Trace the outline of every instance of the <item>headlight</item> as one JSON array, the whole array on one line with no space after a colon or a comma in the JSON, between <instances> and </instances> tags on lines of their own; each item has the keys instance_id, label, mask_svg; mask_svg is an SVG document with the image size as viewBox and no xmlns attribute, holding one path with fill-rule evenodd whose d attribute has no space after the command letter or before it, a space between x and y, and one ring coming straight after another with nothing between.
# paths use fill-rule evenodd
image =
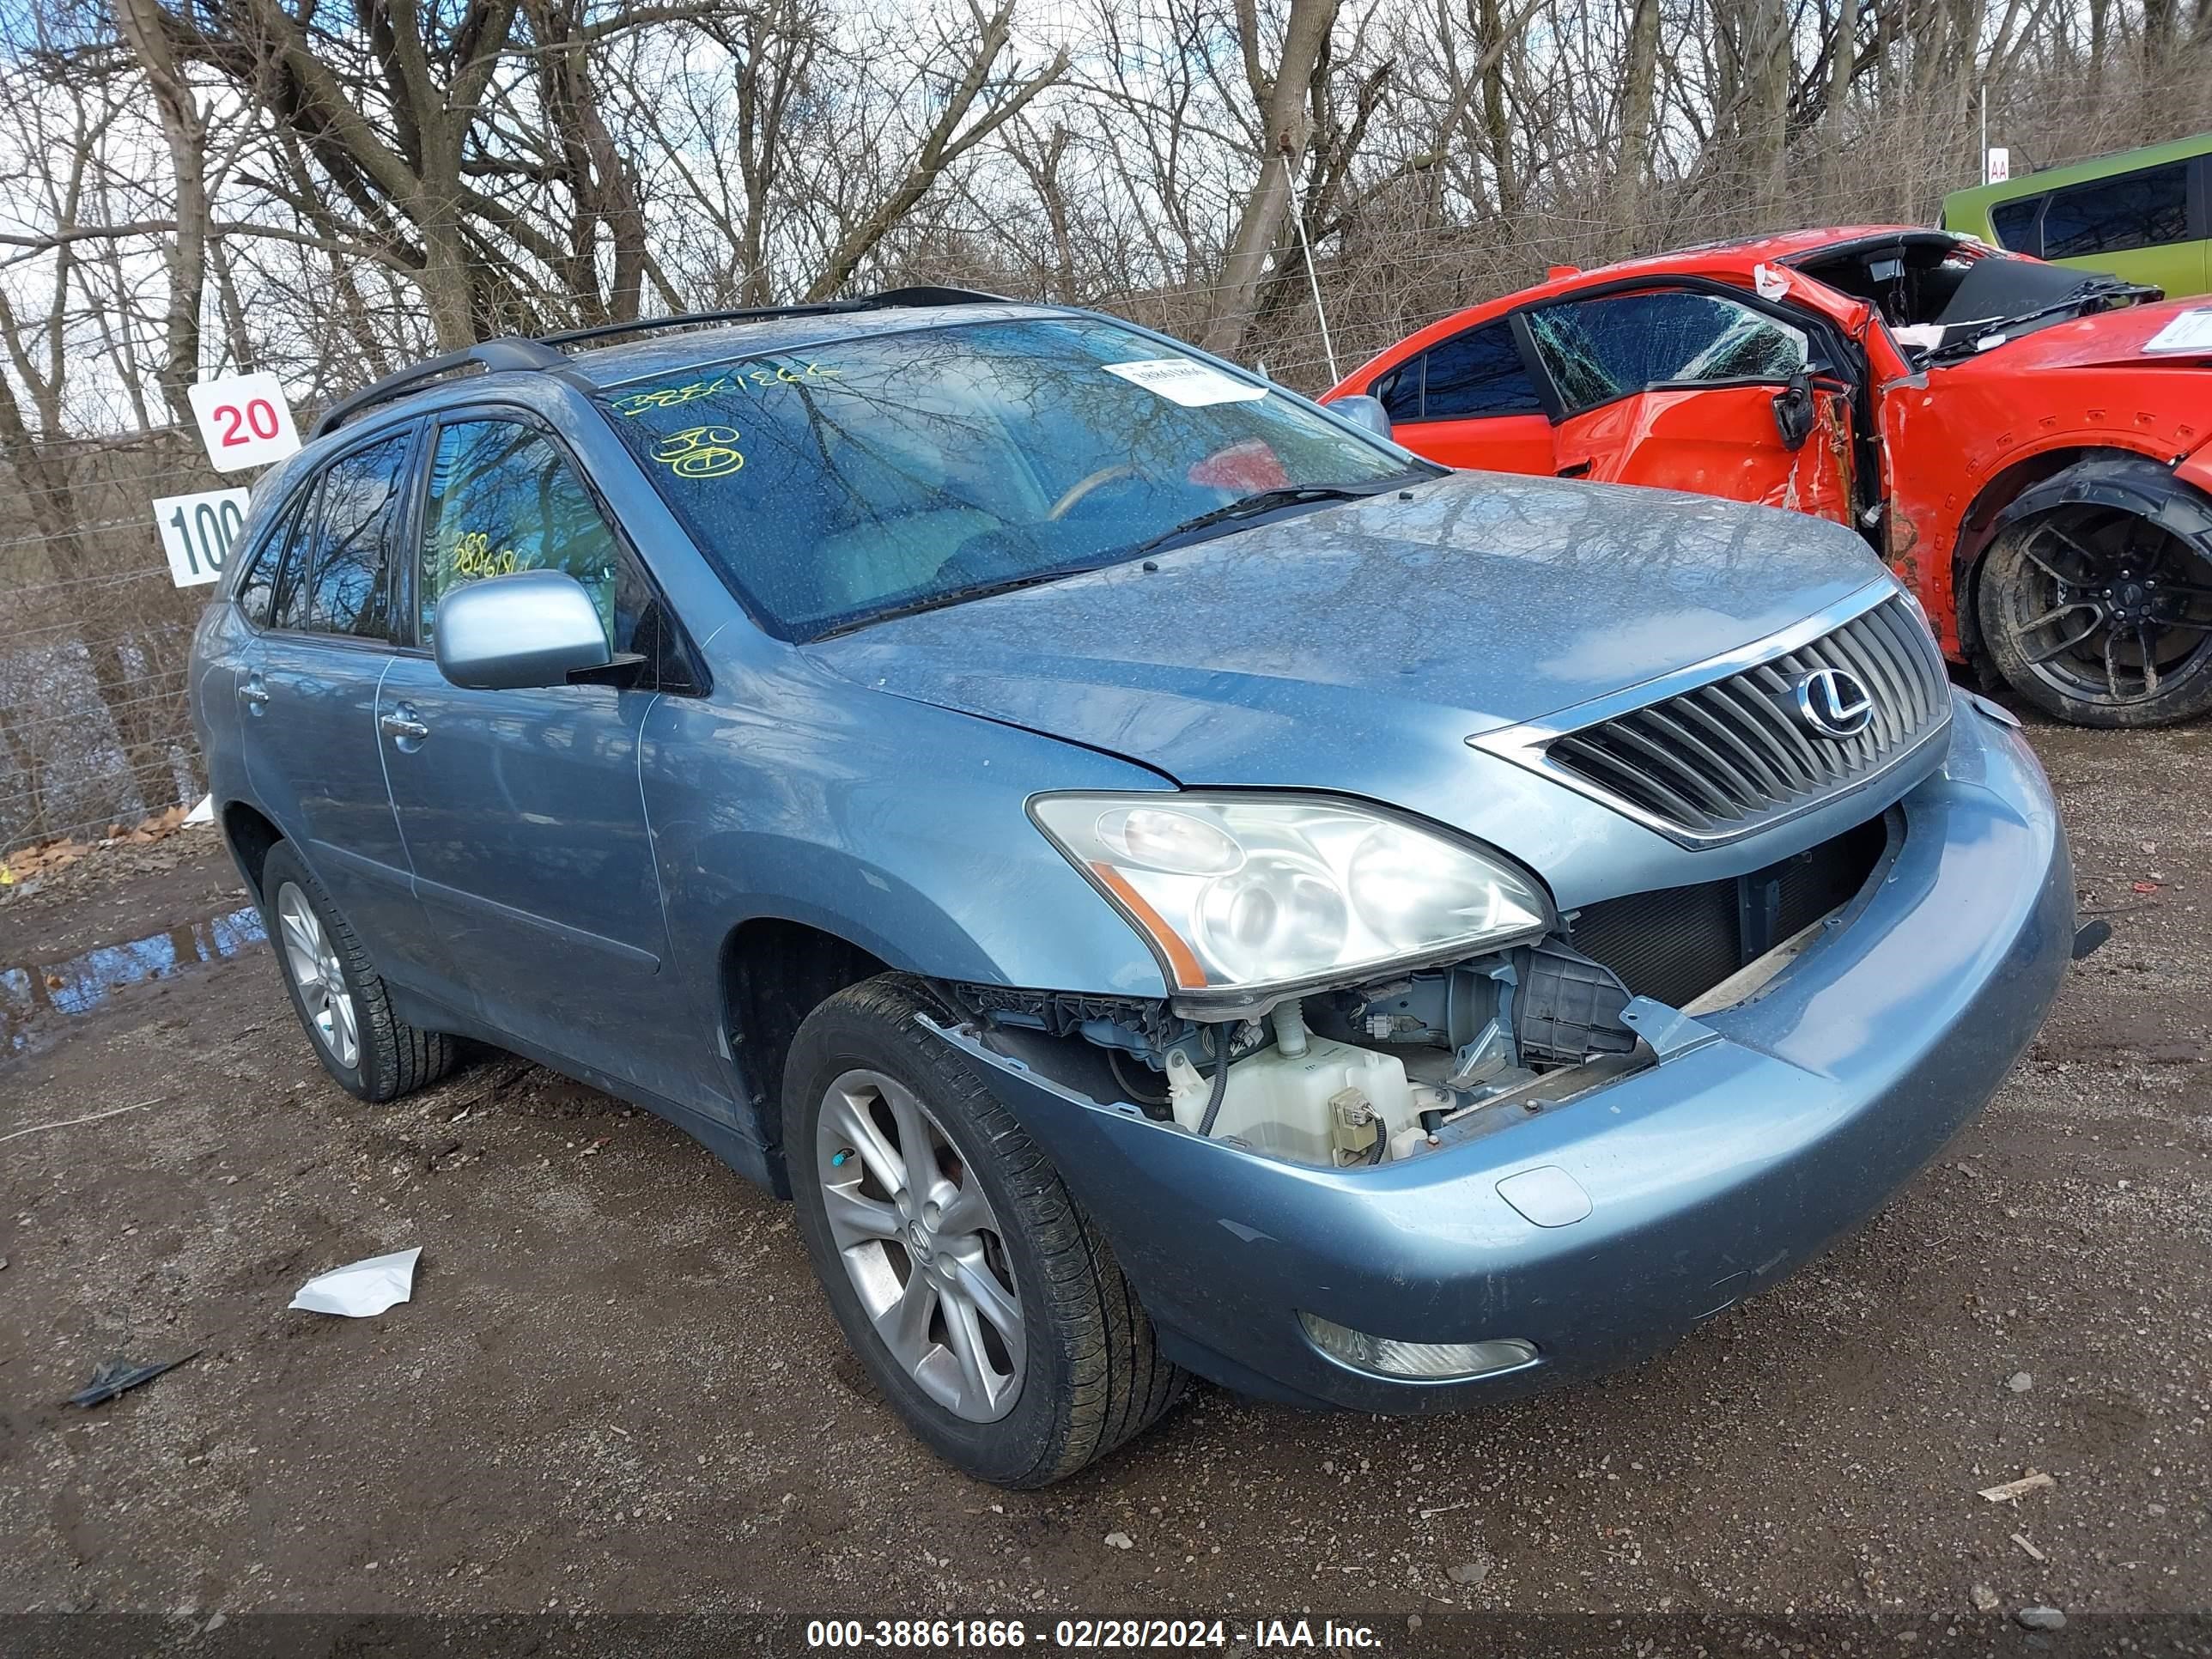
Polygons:
<instances>
[{"instance_id":1,"label":"headlight","mask_svg":"<svg viewBox=\"0 0 2212 1659\"><path fill-rule=\"evenodd\" d=\"M1032 815L1060 850L1093 878L1160 953L1178 990L1250 992L1358 975L1360 970L1417 957L1445 957L1541 933L1548 925L1548 905L1533 880L1511 866L1383 814L1340 802L1294 797L1162 793L1131 796L1052 795L1031 800Z\"/></svg>"}]
</instances>

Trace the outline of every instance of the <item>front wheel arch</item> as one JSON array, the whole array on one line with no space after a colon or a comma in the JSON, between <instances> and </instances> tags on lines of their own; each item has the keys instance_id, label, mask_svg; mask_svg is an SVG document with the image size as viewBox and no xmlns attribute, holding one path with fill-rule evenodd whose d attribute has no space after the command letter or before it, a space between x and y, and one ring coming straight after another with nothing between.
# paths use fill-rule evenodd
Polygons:
<instances>
[{"instance_id":1,"label":"front wheel arch","mask_svg":"<svg viewBox=\"0 0 2212 1659\"><path fill-rule=\"evenodd\" d=\"M1971 569L1980 660L2027 699L2060 720L2092 726L2129 727L2170 724L2212 711L2212 657L2208 657L2206 580L2200 571L2212 564L2212 499L2157 459L2103 451L2032 483L1989 515L1990 537ZM2087 613L2083 634L2069 641L2047 641L2027 633L2063 613ZM2102 641L2103 678L2112 685L2109 695L2069 648L2084 638ZM2123 580L2129 551L2149 560L2140 583ZM2130 673L2130 656L2140 659L2142 687L2126 693L2117 681ZM2056 633L2076 626L2069 619L2055 625ZM2146 597L2143 585L2169 591ZM2041 613L2025 621L2022 608Z\"/></svg>"},{"instance_id":2,"label":"front wheel arch","mask_svg":"<svg viewBox=\"0 0 2212 1659\"><path fill-rule=\"evenodd\" d=\"M2142 491L2194 499L2212 509L2212 503L2185 481L2175 477L2171 465L2147 453L2126 448L2084 445L2044 451L2008 465L1984 484L1960 523L1952 558L1952 591L1962 657L1978 671L1989 669L1985 640L1980 623L1978 587L1984 561L2000 531L2013 520L2078 497L2062 495L2053 501L2039 500L2045 487L2083 470L2133 480Z\"/></svg>"},{"instance_id":3,"label":"front wheel arch","mask_svg":"<svg viewBox=\"0 0 2212 1659\"><path fill-rule=\"evenodd\" d=\"M786 1059L799 1028L814 1010L837 993L887 971L887 964L860 944L819 927L774 916L757 916L731 928L720 946L718 970L720 1012L732 1066L753 1118L756 1139L775 1160L782 1150L782 1098Z\"/></svg>"}]
</instances>

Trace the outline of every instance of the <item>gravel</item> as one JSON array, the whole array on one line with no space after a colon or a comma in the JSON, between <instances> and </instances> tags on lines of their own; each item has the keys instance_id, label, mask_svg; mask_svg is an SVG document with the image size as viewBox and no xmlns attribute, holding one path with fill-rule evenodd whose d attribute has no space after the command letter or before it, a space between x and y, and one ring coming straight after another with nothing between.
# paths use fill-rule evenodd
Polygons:
<instances>
[{"instance_id":1,"label":"gravel","mask_svg":"<svg viewBox=\"0 0 2212 1659\"><path fill-rule=\"evenodd\" d=\"M242 1612L742 1612L1285 1614L1348 1611L1448 1652L1452 1620L1473 1610L1663 1613L1714 1608L1875 1622L1882 1642L1983 1605L2091 1615L2192 1612L2212 1581L2212 1325L2203 1316L2212 1273L2211 726L2152 734L2033 731L2064 798L2084 911L2111 921L2111 943L2074 968L2047 1028L1989 1109L1872 1222L1808 1267L1645 1365L1597 1383L1461 1416L1393 1419L1298 1413L1209 1389L1101 1468L1038 1494L1000 1493L951 1474L902 1431L859 1374L807 1270L787 1212L662 1121L535 1067L487 1055L423 1097L365 1107L328 1083L294 1024L265 945L115 990L82 1014L9 1009L0 1088L0 1608ZM206 842L89 857L50 890L0 904L0 972L73 963L240 906L236 875ZM343 1261L420 1243L414 1300L362 1322L285 1311L301 1282ZM203 1351L199 1359L89 1413L58 1405L106 1357ZM2058 1483L2003 1504L1975 1495L2034 1468ZM143 1107L95 1123L40 1127L111 1108ZM2033 1391L1989 1385L2033 1369Z\"/></svg>"}]
</instances>

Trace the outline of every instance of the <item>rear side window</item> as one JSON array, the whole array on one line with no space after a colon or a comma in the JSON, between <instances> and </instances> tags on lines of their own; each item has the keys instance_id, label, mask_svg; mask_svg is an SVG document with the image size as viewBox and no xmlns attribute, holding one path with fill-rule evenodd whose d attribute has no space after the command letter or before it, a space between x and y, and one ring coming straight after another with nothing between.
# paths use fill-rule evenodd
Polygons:
<instances>
[{"instance_id":1,"label":"rear side window","mask_svg":"<svg viewBox=\"0 0 2212 1659\"><path fill-rule=\"evenodd\" d=\"M476 580L525 570L559 570L574 577L594 599L614 652L635 650L639 619L653 607L651 590L624 554L614 532L563 452L548 437L521 422L489 419L457 422L441 428L433 457L421 563L421 639L431 643L436 605L447 592Z\"/></svg>"},{"instance_id":2,"label":"rear side window","mask_svg":"<svg viewBox=\"0 0 2212 1659\"><path fill-rule=\"evenodd\" d=\"M404 431L344 456L325 471L319 487L317 518L320 530L313 563L307 625L315 631L375 638L389 637L395 562L391 550L407 482L410 436Z\"/></svg>"},{"instance_id":3,"label":"rear side window","mask_svg":"<svg viewBox=\"0 0 2212 1659\"><path fill-rule=\"evenodd\" d=\"M2033 255L2037 252L2035 222L2045 198L2037 196L1996 204L1990 213L1990 224L1999 246L2008 251Z\"/></svg>"},{"instance_id":4,"label":"rear side window","mask_svg":"<svg viewBox=\"0 0 2212 1659\"><path fill-rule=\"evenodd\" d=\"M1809 365L1810 337L1800 329L1724 296L1674 289L1601 296L1539 308L1527 313L1533 337L1570 414L1656 386L1784 381Z\"/></svg>"},{"instance_id":5,"label":"rear side window","mask_svg":"<svg viewBox=\"0 0 2212 1659\"><path fill-rule=\"evenodd\" d=\"M1460 419L1542 412L1542 404L1523 364L1510 322L1500 321L1468 330L1431 349L1427 356L1423 418L1429 420Z\"/></svg>"},{"instance_id":6,"label":"rear side window","mask_svg":"<svg viewBox=\"0 0 2212 1659\"><path fill-rule=\"evenodd\" d=\"M2143 170L2057 192L2050 198L2042 224L2042 257L2048 258L2082 258L2187 240L2187 162Z\"/></svg>"}]
</instances>

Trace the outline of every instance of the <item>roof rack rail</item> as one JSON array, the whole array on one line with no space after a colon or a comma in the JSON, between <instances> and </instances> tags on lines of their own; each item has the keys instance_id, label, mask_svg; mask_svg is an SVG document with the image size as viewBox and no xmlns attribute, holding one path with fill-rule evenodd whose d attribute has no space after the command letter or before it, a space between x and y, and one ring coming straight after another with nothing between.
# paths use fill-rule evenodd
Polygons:
<instances>
[{"instance_id":1,"label":"roof rack rail","mask_svg":"<svg viewBox=\"0 0 2212 1659\"><path fill-rule=\"evenodd\" d=\"M1013 303L1006 297L981 291L936 285L911 285L849 300L723 309L633 319L553 332L536 337L544 344L563 345L602 338L670 329L797 316L839 314L890 307L932 307L968 304Z\"/></svg>"},{"instance_id":2,"label":"roof rack rail","mask_svg":"<svg viewBox=\"0 0 2212 1659\"><path fill-rule=\"evenodd\" d=\"M486 371L567 369L569 359L559 347L603 338L677 328L757 320L775 317L835 314L888 307L1014 303L1005 295L940 285L910 285L855 299L683 313L599 325L533 337L504 336L422 361L384 377L330 407L314 423L310 439L325 437L362 410L399 398L428 380L472 365Z\"/></svg>"},{"instance_id":3,"label":"roof rack rail","mask_svg":"<svg viewBox=\"0 0 2212 1659\"><path fill-rule=\"evenodd\" d=\"M542 341L522 337L499 337L461 349L426 359L384 377L331 406L319 417L310 434L315 440L334 431L362 410L400 398L425 380L474 364L489 372L515 369L542 369L566 368L567 356Z\"/></svg>"}]
</instances>

